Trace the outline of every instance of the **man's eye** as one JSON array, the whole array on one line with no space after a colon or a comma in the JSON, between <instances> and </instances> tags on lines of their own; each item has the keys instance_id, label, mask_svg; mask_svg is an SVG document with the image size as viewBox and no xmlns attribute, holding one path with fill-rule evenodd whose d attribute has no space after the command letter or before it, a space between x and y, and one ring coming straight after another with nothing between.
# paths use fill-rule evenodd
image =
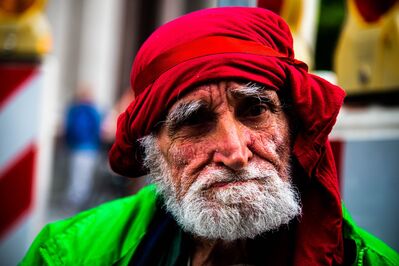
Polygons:
<instances>
[{"instance_id":1,"label":"man's eye","mask_svg":"<svg viewBox=\"0 0 399 266\"><path fill-rule=\"evenodd\" d=\"M208 110L204 110L200 109L177 121L172 122L168 123L168 130L170 135L174 135L175 134L181 130L194 130L195 134L199 134L204 131L208 130L210 125L215 121L215 114Z\"/></svg>"},{"instance_id":2,"label":"man's eye","mask_svg":"<svg viewBox=\"0 0 399 266\"><path fill-rule=\"evenodd\" d=\"M266 97L248 97L239 102L237 106L236 113L237 117L248 118L256 118L267 112L275 112L275 105L272 100Z\"/></svg>"},{"instance_id":3,"label":"man's eye","mask_svg":"<svg viewBox=\"0 0 399 266\"><path fill-rule=\"evenodd\" d=\"M195 113L183 121L182 122L182 126L194 126L202 124L207 122L206 116L205 114Z\"/></svg>"},{"instance_id":4,"label":"man's eye","mask_svg":"<svg viewBox=\"0 0 399 266\"><path fill-rule=\"evenodd\" d=\"M262 114L268 110L268 107L264 104L257 104L255 105L249 106L244 112L242 115L248 117L254 117L258 116Z\"/></svg>"}]
</instances>

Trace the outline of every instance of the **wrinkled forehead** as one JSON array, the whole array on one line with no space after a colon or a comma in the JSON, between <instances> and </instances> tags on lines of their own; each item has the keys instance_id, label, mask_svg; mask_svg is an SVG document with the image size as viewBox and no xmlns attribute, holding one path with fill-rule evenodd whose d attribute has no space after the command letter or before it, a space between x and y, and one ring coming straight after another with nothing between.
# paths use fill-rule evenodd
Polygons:
<instances>
[{"instance_id":1,"label":"wrinkled forehead","mask_svg":"<svg viewBox=\"0 0 399 266\"><path fill-rule=\"evenodd\" d=\"M279 94L274 89L258 83L245 81L223 80L219 81L211 82L194 87L184 95L178 98L175 103L171 106L167 112L169 114L179 107L191 103L199 102L204 103L211 107L217 107L224 101L233 106L236 102L246 98L253 98L266 97L277 104L281 103Z\"/></svg>"}]
</instances>

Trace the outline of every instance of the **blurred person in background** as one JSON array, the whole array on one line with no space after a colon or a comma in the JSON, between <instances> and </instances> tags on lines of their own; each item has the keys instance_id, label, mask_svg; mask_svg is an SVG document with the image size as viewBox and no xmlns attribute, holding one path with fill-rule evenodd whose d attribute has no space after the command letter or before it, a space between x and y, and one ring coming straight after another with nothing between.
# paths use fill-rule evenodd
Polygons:
<instances>
[{"instance_id":1,"label":"blurred person in background","mask_svg":"<svg viewBox=\"0 0 399 266\"><path fill-rule=\"evenodd\" d=\"M92 89L86 85L81 85L77 90L75 98L67 110L65 124L65 139L70 154L69 175L66 199L67 199L66 207L76 210L81 210L85 205L90 196L97 162L100 145L101 116L93 100Z\"/></svg>"},{"instance_id":2,"label":"blurred person in background","mask_svg":"<svg viewBox=\"0 0 399 266\"><path fill-rule=\"evenodd\" d=\"M108 152L115 140L115 134L117 126L117 119L119 115L125 111L134 98L134 93L130 86L124 89L124 91L113 107L107 112L103 120L101 128L101 136L104 154L102 153L103 166L105 171L101 171L105 174L100 180L100 186L96 186L96 195L98 195L97 189L101 188L107 194L112 195L113 198L130 195L136 192L149 182L145 177L133 179L122 176L114 172L110 171L108 163Z\"/></svg>"},{"instance_id":3,"label":"blurred person in background","mask_svg":"<svg viewBox=\"0 0 399 266\"><path fill-rule=\"evenodd\" d=\"M126 107L127 108L134 98L134 94L133 90L129 87L124 90L124 92L113 107L107 113L103 121L101 128L101 137L104 142L108 144L109 142L111 146L115 139L115 134L117 126L117 119L120 114L125 111Z\"/></svg>"},{"instance_id":4,"label":"blurred person in background","mask_svg":"<svg viewBox=\"0 0 399 266\"><path fill-rule=\"evenodd\" d=\"M103 205L66 220L48 225L36 239L21 265L63 264L112 265L399 265L398 254L382 242L356 226L341 201L335 164L328 139L345 95L342 89L318 77L308 73L306 64L295 59L291 33L285 22L272 12L258 8L216 8L203 10L186 15L160 27L142 46L132 66L131 85L136 97L119 117L115 142L110 152L110 164L114 171L124 176L135 177L148 174L153 182L135 195Z\"/></svg>"}]
</instances>

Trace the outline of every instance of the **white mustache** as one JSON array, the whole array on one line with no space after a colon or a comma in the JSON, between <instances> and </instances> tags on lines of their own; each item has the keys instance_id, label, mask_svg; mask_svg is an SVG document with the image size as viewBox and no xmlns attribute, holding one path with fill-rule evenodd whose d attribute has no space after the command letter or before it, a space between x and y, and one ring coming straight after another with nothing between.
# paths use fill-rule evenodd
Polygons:
<instances>
[{"instance_id":1,"label":"white mustache","mask_svg":"<svg viewBox=\"0 0 399 266\"><path fill-rule=\"evenodd\" d=\"M195 191L205 190L217 183L227 183L240 181L259 180L264 180L270 178L279 178L277 171L269 169L263 169L256 165L250 165L243 169L237 171L233 171L229 169L225 168L219 169L212 169L208 170L205 174L201 174L195 182L191 186L190 190Z\"/></svg>"}]
</instances>

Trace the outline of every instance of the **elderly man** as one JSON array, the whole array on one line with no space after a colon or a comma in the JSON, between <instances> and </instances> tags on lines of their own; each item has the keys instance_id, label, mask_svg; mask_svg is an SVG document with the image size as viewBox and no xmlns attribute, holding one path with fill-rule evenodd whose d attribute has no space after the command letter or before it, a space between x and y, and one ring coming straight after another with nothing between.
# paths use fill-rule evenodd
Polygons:
<instances>
[{"instance_id":1,"label":"elderly man","mask_svg":"<svg viewBox=\"0 0 399 266\"><path fill-rule=\"evenodd\" d=\"M177 19L159 28L143 45L134 62L131 79L136 98L119 118L116 141L110 153L110 163L115 172L128 176L138 176L148 172L153 183L134 196L109 203L46 227L37 238L22 264L77 265L362 265L399 265L398 255L383 243L356 227L341 204L336 172L328 138L343 100L344 92L338 87L308 73L305 64L294 59L291 34L281 18L266 10L254 8L217 8L195 12Z\"/></svg>"}]
</instances>

